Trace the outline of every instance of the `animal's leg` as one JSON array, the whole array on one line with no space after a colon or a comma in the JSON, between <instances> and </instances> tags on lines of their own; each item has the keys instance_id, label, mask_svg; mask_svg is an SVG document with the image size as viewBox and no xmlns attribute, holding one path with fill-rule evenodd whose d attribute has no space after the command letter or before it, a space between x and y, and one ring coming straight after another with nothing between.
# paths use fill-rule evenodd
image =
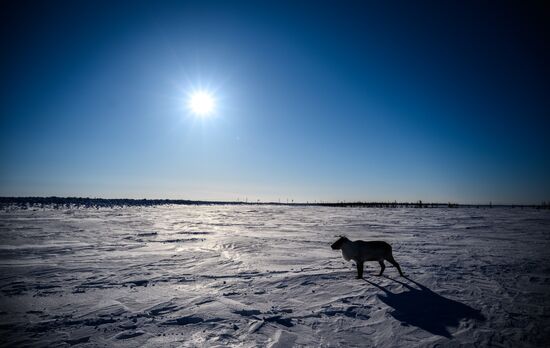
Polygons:
<instances>
[{"instance_id":1,"label":"animal's leg","mask_svg":"<svg viewBox=\"0 0 550 348\"><path fill-rule=\"evenodd\" d=\"M357 279L361 279L363 276L363 272L364 266L363 262L357 262Z\"/></svg>"},{"instance_id":2,"label":"animal's leg","mask_svg":"<svg viewBox=\"0 0 550 348\"><path fill-rule=\"evenodd\" d=\"M392 255L388 255L390 256L386 258L392 265L398 269L400 275L403 276L404 276L401 269L399 264L397 262L393 257Z\"/></svg>"},{"instance_id":3,"label":"animal's leg","mask_svg":"<svg viewBox=\"0 0 550 348\"><path fill-rule=\"evenodd\" d=\"M383 259L382 259L378 261L380 262L379 263L381 267L381 270L379 274L377 275L380 276L383 274L383 273L385 269L385 265Z\"/></svg>"}]
</instances>

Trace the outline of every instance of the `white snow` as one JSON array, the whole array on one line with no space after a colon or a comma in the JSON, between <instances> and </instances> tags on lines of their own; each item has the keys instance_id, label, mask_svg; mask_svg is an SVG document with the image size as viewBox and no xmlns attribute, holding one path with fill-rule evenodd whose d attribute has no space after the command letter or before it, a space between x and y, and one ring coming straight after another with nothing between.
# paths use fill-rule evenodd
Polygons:
<instances>
[{"instance_id":1,"label":"white snow","mask_svg":"<svg viewBox=\"0 0 550 348\"><path fill-rule=\"evenodd\" d=\"M235 206L170 206L87 209L7 209L0 212L0 346L135 346L279 347L302 346L333 347L490 346L543 346L550 338L550 211L512 208L409 209L343 208L248 205ZM380 270L377 262L366 263L364 280L357 280L353 263L344 261L339 251L330 250L330 246L341 233L351 239L384 240L393 245L393 253L408 278L399 277L395 268L388 264L383 277L374 276Z\"/></svg>"}]
</instances>

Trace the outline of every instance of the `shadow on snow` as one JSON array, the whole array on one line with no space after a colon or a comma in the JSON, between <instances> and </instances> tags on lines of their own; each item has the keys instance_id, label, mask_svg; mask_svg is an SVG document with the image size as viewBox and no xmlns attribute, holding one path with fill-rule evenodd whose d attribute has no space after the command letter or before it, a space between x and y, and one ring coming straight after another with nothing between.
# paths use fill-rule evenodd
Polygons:
<instances>
[{"instance_id":1,"label":"shadow on snow","mask_svg":"<svg viewBox=\"0 0 550 348\"><path fill-rule=\"evenodd\" d=\"M406 288L406 292L394 293L382 286L365 279L366 282L381 289L385 294L377 297L383 302L395 310L390 314L396 319L405 324L415 326L433 334L449 338L453 337L447 327L458 327L459 323L462 319L472 319L482 321L486 319L479 311L471 307L460 302L449 299L439 295L423 285L414 281L409 278L405 278L417 286L415 287L392 278L386 277L401 284Z\"/></svg>"}]
</instances>

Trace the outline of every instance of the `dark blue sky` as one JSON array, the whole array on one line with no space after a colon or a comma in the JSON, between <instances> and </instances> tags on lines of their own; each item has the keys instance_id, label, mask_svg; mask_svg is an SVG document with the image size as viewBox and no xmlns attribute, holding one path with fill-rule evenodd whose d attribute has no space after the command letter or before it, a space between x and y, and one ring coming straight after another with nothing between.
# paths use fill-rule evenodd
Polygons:
<instances>
[{"instance_id":1,"label":"dark blue sky","mask_svg":"<svg viewBox=\"0 0 550 348\"><path fill-rule=\"evenodd\" d=\"M45 1L2 5L1 105L0 134L0 195L69 195L76 196L275 200L378 200L501 203L537 203L550 199L549 116L548 24L549 10L535 4L495 2L236 2L67 2ZM216 114L206 118L194 117L186 108L188 92L200 88L212 92L216 100Z\"/></svg>"}]
</instances>

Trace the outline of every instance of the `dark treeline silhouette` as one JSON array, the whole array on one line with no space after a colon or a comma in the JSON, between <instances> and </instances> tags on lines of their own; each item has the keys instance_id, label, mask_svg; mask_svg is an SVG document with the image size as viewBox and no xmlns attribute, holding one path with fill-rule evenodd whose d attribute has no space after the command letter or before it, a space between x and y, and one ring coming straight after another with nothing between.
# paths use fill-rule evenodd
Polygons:
<instances>
[{"instance_id":1,"label":"dark treeline silhouette","mask_svg":"<svg viewBox=\"0 0 550 348\"><path fill-rule=\"evenodd\" d=\"M276 202L220 201L207 201L191 200L169 199L114 199L79 197L57 197L0 197L0 207L16 206L24 209L27 208L47 207L60 208L81 207L92 208L132 206L180 205L269 205L292 206L311 206L334 207L371 208L490 208L494 207L523 208L550 209L550 205L545 202L539 205L519 205L515 204L501 205L495 205L490 203L485 205L473 204L442 203L406 202L328 202L286 203Z\"/></svg>"}]
</instances>

